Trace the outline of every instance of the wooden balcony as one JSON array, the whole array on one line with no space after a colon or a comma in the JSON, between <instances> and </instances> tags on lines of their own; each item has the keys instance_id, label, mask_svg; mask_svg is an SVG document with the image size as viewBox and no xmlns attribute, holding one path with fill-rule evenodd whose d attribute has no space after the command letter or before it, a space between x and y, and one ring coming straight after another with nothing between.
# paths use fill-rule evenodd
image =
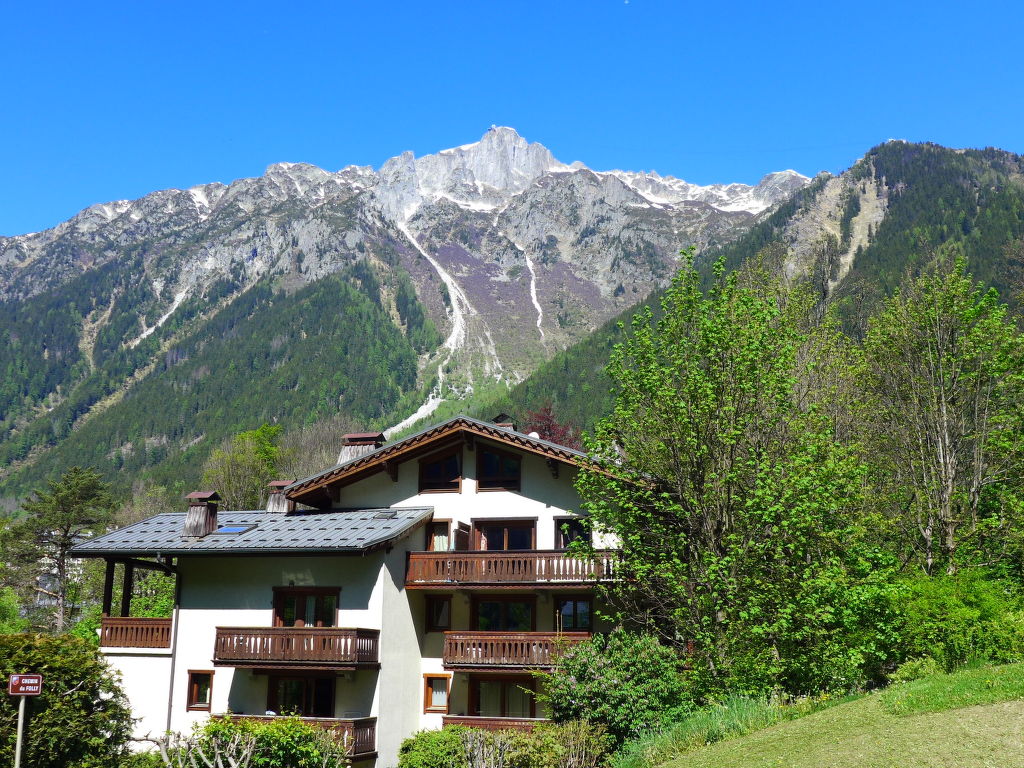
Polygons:
<instances>
[{"instance_id":1,"label":"wooden balcony","mask_svg":"<svg viewBox=\"0 0 1024 768\"><path fill-rule=\"evenodd\" d=\"M328 731L340 741L346 738L351 746L350 755L356 759L364 759L376 756L376 717L349 719L304 717L296 718L302 722ZM267 722L279 719L272 716L230 714L232 715L216 715L213 717L224 718L254 720Z\"/></svg>"},{"instance_id":2,"label":"wooden balcony","mask_svg":"<svg viewBox=\"0 0 1024 768\"><path fill-rule=\"evenodd\" d=\"M248 668L279 668L321 670L326 669L351 670L360 667L372 667L378 664L379 630L328 627L318 628L277 627L248 628L217 627L213 657L215 665Z\"/></svg>"},{"instance_id":3,"label":"wooden balcony","mask_svg":"<svg viewBox=\"0 0 1024 768\"><path fill-rule=\"evenodd\" d=\"M612 578L616 557L613 551L597 552L593 558L575 558L567 556L564 551L473 551L411 552L408 557L406 589L435 588L445 586L489 588L523 586L540 587L588 584Z\"/></svg>"},{"instance_id":4,"label":"wooden balcony","mask_svg":"<svg viewBox=\"0 0 1024 768\"><path fill-rule=\"evenodd\" d=\"M445 633L443 656L444 667L453 669L488 671L551 668L556 662L559 654L569 647L590 637L590 633L580 632L549 633L543 632L522 632L450 631Z\"/></svg>"},{"instance_id":5,"label":"wooden balcony","mask_svg":"<svg viewBox=\"0 0 1024 768\"><path fill-rule=\"evenodd\" d=\"M100 647L137 648L169 649L171 645L171 618L102 617L100 628Z\"/></svg>"},{"instance_id":6,"label":"wooden balcony","mask_svg":"<svg viewBox=\"0 0 1024 768\"><path fill-rule=\"evenodd\" d=\"M443 720L443 725L457 725L492 730L518 730L531 731L538 725L549 721L544 718L529 718L495 717L452 715L444 715Z\"/></svg>"}]
</instances>

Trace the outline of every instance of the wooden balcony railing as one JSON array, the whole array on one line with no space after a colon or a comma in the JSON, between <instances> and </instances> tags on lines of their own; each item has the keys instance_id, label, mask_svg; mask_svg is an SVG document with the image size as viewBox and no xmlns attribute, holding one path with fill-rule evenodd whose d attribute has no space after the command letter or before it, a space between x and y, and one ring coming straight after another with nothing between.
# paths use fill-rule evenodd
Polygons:
<instances>
[{"instance_id":1,"label":"wooden balcony railing","mask_svg":"<svg viewBox=\"0 0 1024 768\"><path fill-rule=\"evenodd\" d=\"M549 721L544 718L529 718L495 717L452 715L444 715L443 720L443 725L456 725L493 730L509 730L509 729L530 731L538 725Z\"/></svg>"},{"instance_id":2,"label":"wooden balcony railing","mask_svg":"<svg viewBox=\"0 0 1024 768\"><path fill-rule=\"evenodd\" d=\"M215 665L243 667L353 668L360 665L378 664L379 630L328 627L318 628L275 627L250 628L217 627L213 659Z\"/></svg>"},{"instance_id":3,"label":"wooden balcony railing","mask_svg":"<svg viewBox=\"0 0 1024 768\"><path fill-rule=\"evenodd\" d=\"M470 586L563 584L583 584L612 578L617 555L612 551L597 552L593 558L576 558L567 556L563 551L530 551L471 551L409 552L406 582L406 588L420 588L447 585Z\"/></svg>"},{"instance_id":4,"label":"wooden balcony railing","mask_svg":"<svg viewBox=\"0 0 1024 768\"><path fill-rule=\"evenodd\" d=\"M522 632L450 631L445 633L443 653L443 662L446 667L459 668L479 668L488 669L501 667L520 668L544 668L553 666L564 649L590 637L590 633L582 632L548 633L540 632Z\"/></svg>"},{"instance_id":5,"label":"wooden balcony railing","mask_svg":"<svg viewBox=\"0 0 1024 768\"><path fill-rule=\"evenodd\" d=\"M347 737L350 747L350 754L355 757L366 756L376 752L376 717L371 717L352 719L306 717L298 717L300 721L330 732L340 741ZM275 720L274 716L230 714L232 715L215 715L214 717L223 718L255 720L268 722Z\"/></svg>"},{"instance_id":6,"label":"wooden balcony railing","mask_svg":"<svg viewBox=\"0 0 1024 768\"><path fill-rule=\"evenodd\" d=\"M100 646L105 647L138 648L171 648L171 618L102 617L100 628Z\"/></svg>"}]
</instances>

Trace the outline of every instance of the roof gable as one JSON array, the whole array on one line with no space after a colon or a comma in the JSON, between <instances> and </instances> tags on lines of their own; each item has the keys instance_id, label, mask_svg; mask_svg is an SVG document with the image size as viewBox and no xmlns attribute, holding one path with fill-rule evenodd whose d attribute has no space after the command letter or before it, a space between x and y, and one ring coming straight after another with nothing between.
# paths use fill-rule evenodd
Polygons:
<instances>
[{"instance_id":1,"label":"roof gable","mask_svg":"<svg viewBox=\"0 0 1024 768\"><path fill-rule=\"evenodd\" d=\"M503 445L539 455L552 460L579 466L586 459L586 455L573 449L489 423L467 417L460 416L378 449L294 483L284 490L288 498L304 504L325 507L331 504L330 487L346 485L381 471L394 472L398 464L437 451L454 444L480 437Z\"/></svg>"}]
</instances>

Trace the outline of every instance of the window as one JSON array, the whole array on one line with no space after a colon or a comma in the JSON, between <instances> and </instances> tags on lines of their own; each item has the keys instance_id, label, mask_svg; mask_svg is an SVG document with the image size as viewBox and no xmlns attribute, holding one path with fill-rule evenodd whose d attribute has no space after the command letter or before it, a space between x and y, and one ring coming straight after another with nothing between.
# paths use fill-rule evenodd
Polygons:
<instances>
[{"instance_id":1,"label":"window","mask_svg":"<svg viewBox=\"0 0 1024 768\"><path fill-rule=\"evenodd\" d=\"M427 631L443 631L451 629L451 596L427 596L425 600L426 604L426 627Z\"/></svg>"},{"instance_id":2,"label":"window","mask_svg":"<svg viewBox=\"0 0 1024 768\"><path fill-rule=\"evenodd\" d=\"M440 713L447 714L451 675L424 675L424 713Z\"/></svg>"},{"instance_id":3,"label":"window","mask_svg":"<svg viewBox=\"0 0 1024 768\"><path fill-rule=\"evenodd\" d=\"M531 718L535 716L533 678L512 675L497 677L470 675L470 710L474 715L486 717L508 717Z\"/></svg>"},{"instance_id":4,"label":"window","mask_svg":"<svg viewBox=\"0 0 1024 768\"><path fill-rule=\"evenodd\" d=\"M519 490L521 477L521 459L518 455L482 448L478 451L477 464L477 490Z\"/></svg>"},{"instance_id":5,"label":"window","mask_svg":"<svg viewBox=\"0 0 1024 768\"><path fill-rule=\"evenodd\" d=\"M336 625L336 619L340 587L274 587L275 627L332 627Z\"/></svg>"},{"instance_id":6,"label":"window","mask_svg":"<svg viewBox=\"0 0 1024 768\"><path fill-rule=\"evenodd\" d=\"M268 693L267 710L278 715L293 714L308 717L334 717L334 677L296 676L270 676L268 682Z\"/></svg>"},{"instance_id":7,"label":"window","mask_svg":"<svg viewBox=\"0 0 1024 768\"><path fill-rule=\"evenodd\" d=\"M534 549L534 540L535 524L532 520L527 522L517 521L496 521L492 522L476 522L476 542L478 550L498 551L527 550Z\"/></svg>"},{"instance_id":8,"label":"window","mask_svg":"<svg viewBox=\"0 0 1024 768\"><path fill-rule=\"evenodd\" d=\"M419 492L458 492L461 488L461 451L454 451L447 454L431 457L420 461L419 468Z\"/></svg>"},{"instance_id":9,"label":"window","mask_svg":"<svg viewBox=\"0 0 1024 768\"><path fill-rule=\"evenodd\" d=\"M592 631L592 599L588 597L567 596L555 599L555 626L557 631Z\"/></svg>"},{"instance_id":10,"label":"window","mask_svg":"<svg viewBox=\"0 0 1024 768\"><path fill-rule=\"evenodd\" d=\"M427 551L448 551L450 547L449 545L450 537L449 533L450 525L449 521L436 521L436 520L426 525L426 547Z\"/></svg>"},{"instance_id":11,"label":"window","mask_svg":"<svg viewBox=\"0 0 1024 768\"><path fill-rule=\"evenodd\" d=\"M187 710L200 710L209 711L211 707L211 699L213 671L205 670L189 670L188 676Z\"/></svg>"},{"instance_id":12,"label":"window","mask_svg":"<svg viewBox=\"0 0 1024 768\"><path fill-rule=\"evenodd\" d=\"M535 631L535 597L488 597L474 598L472 625L477 631L496 631L519 632Z\"/></svg>"},{"instance_id":13,"label":"window","mask_svg":"<svg viewBox=\"0 0 1024 768\"><path fill-rule=\"evenodd\" d=\"M588 534L584 521L578 518L559 518L555 520L556 529L555 534L556 549L563 550L567 549L571 543L579 539L587 540Z\"/></svg>"}]
</instances>

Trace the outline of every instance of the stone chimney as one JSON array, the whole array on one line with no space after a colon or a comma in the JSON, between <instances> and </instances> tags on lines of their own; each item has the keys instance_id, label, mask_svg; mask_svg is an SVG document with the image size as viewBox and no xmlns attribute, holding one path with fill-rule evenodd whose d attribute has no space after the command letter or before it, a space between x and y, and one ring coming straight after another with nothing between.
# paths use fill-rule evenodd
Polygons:
<instances>
[{"instance_id":1,"label":"stone chimney","mask_svg":"<svg viewBox=\"0 0 1024 768\"><path fill-rule=\"evenodd\" d=\"M276 480L268 484L268 495L266 512L273 514L288 514L295 511L295 502L286 498L283 492L284 488L291 484L291 481L283 480Z\"/></svg>"},{"instance_id":2,"label":"stone chimney","mask_svg":"<svg viewBox=\"0 0 1024 768\"><path fill-rule=\"evenodd\" d=\"M516 430L516 426L514 422L513 417L505 413L500 413L492 419L493 422L497 427L514 431Z\"/></svg>"},{"instance_id":3,"label":"stone chimney","mask_svg":"<svg viewBox=\"0 0 1024 768\"><path fill-rule=\"evenodd\" d=\"M338 464L344 464L381 447L385 441L385 435L381 432L363 432L361 433L350 433L343 436L343 445L338 458Z\"/></svg>"},{"instance_id":4,"label":"stone chimney","mask_svg":"<svg viewBox=\"0 0 1024 768\"><path fill-rule=\"evenodd\" d=\"M219 494L214 491L193 491L186 496L189 502L189 506L183 530L183 537L203 537L217 530L217 517Z\"/></svg>"}]
</instances>

